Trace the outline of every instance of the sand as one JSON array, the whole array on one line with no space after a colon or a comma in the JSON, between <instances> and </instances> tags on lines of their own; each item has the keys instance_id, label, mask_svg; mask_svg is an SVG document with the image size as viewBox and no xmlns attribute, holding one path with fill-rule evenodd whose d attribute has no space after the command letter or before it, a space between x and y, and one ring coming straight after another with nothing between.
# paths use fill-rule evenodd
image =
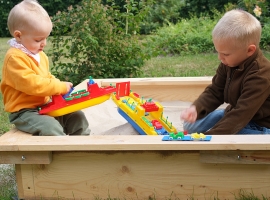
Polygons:
<instances>
[{"instance_id":1,"label":"sand","mask_svg":"<svg viewBox=\"0 0 270 200\"><path fill-rule=\"evenodd\" d=\"M116 104L110 99L101 104L90 107L83 110L89 122L89 126L91 130L91 135L139 135L139 133L118 113ZM180 114L182 110L190 105L190 102L173 101L175 102L169 101L171 102L159 102L163 106L164 116L168 117L168 121L172 122L173 126L179 131L182 131L182 123L180 120Z\"/></svg>"}]
</instances>

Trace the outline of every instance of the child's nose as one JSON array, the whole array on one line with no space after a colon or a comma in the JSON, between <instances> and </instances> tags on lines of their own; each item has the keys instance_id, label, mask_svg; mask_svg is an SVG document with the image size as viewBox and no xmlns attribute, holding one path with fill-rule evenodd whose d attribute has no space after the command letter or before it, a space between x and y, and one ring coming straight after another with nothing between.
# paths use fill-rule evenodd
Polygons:
<instances>
[{"instance_id":1,"label":"child's nose","mask_svg":"<svg viewBox=\"0 0 270 200\"><path fill-rule=\"evenodd\" d=\"M46 46L46 42L47 43L45 38L44 42L43 40L41 44L42 47Z\"/></svg>"}]
</instances>

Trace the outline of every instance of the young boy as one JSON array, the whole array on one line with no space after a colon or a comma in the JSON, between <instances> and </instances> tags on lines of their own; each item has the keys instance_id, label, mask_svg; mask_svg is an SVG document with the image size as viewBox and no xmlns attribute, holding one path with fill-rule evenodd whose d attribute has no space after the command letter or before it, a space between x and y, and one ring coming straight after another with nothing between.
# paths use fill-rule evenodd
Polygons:
<instances>
[{"instance_id":1,"label":"young boy","mask_svg":"<svg viewBox=\"0 0 270 200\"><path fill-rule=\"evenodd\" d=\"M249 13L242 10L231 10L224 15L215 26L212 33L213 42L219 58L221 62L211 83L198 98L194 101L190 107L182 112L180 117L184 122L184 129L191 133L195 132L204 133L209 135L228 134L270 134L270 63L263 55L259 48L259 44L261 35L261 26L259 21ZM224 102L229 105L225 109L216 109Z\"/></svg>"},{"instance_id":2,"label":"young boy","mask_svg":"<svg viewBox=\"0 0 270 200\"><path fill-rule=\"evenodd\" d=\"M35 135L45 136L78 135L89 135L88 122L83 112L80 111L54 118L46 115L39 115L37 107L49 102L50 96L68 93L73 84L69 82L63 82L51 75L49 71L49 61L43 50L46 45L46 40L52 30L52 23L48 14L42 6L35 0L25 0L13 7L8 16L8 27L11 34L14 38L9 41L10 47L5 56L2 72L1 89L3 96L5 111L10 113L9 120L20 130Z\"/></svg>"}]
</instances>

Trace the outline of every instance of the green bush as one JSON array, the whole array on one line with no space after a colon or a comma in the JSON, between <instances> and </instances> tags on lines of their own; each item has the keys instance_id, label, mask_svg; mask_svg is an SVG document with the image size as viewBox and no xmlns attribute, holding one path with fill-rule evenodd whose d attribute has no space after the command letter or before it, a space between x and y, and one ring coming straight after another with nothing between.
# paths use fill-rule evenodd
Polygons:
<instances>
[{"instance_id":1,"label":"green bush","mask_svg":"<svg viewBox=\"0 0 270 200\"><path fill-rule=\"evenodd\" d=\"M196 15L196 17L200 17L203 13L204 15L206 14L210 16L214 15L215 13L211 12L214 10L212 9L215 9L221 12L224 8L224 4L225 5L229 3L236 4L239 2L241 2L241 0L198 0L186 0L184 5L183 6L179 8L179 17L188 19L194 15Z\"/></svg>"},{"instance_id":2,"label":"green bush","mask_svg":"<svg viewBox=\"0 0 270 200\"><path fill-rule=\"evenodd\" d=\"M141 22L144 21L151 11L153 3L156 0L146 0L148 1L140 0L127 0L129 1L123 0L102 0L102 2L105 6L109 6L113 8L113 10L117 11L118 16L116 22L118 26L126 30L124 31L127 33L133 34L140 33L141 26Z\"/></svg>"},{"instance_id":3,"label":"green bush","mask_svg":"<svg viewBox=\"0 0 270 200\"><path fill-rule=\"evenodd\" d=\"M171 24L168 26L159 29L154 36L148 38L150 38L148 47L148 51L154 52L154 54L163 55L185 55L190 53L195 54L208 52L212 52L214 49L212 41L211 32L213 28L216 23L216 20L213 20L206 16L198 18L195 16L190 19L184 19L175 25Z\"/></svg>"},{"instance_id":4,"label":"green bush","mask_svg":"<svg viewBox=\"0 0 270 200\"><path fill-rule=\"evenodd\" d=\"M212 31L217 22L224 14L216 10L213 10L214 15L210 17L208 16L204 16L198 17L194 16L189 19L183 19L174 25L175 24L170 24L161 28L156 31L156 33L149 37L146 51L151 52L153 56L158 55L164 55L162 56L171 55L184 55L191 54L206 53L215 51L214 46L212 40ZM263 50L269 50L270 44L270 23L264 23L262 30L262 34L261 41L260 45ZM225 10L230 9L225 6Z\"/></svg>"},{"instance_id":5,"label":"green bush","mask_svg":"<svg viewBox=\"0 0 270 200\"><path fill-rule=\"evenodd\" d=\"M117 22L120 15L117 11L107 6L103 6L99 0L82 0L82 6L70 7L67 12L59 12L53 19L54 25L52 43L53 47L49 55L52 59L53 64L52 73L62 80L70 81L76 84L89 77L90 75L95 78L111 78L136 77L140 75L140 70L148 56L142 53L141 45L136 38L124 33L126 31L117 26Z\"/></svg>"},{"instance_id":6,"label":"green bush","mask_svg":"<svg viewBox=\"0 0 270 200\"><path fill-rule=\"evenodd\" d=\"M268 23L264 25L262 31L262 35L260 44L261 48L269 51L270 49L270 23Z\"/></svg>"},{"instance_id":7,"label":"green bush","mask_svg":"<svg viewBox=\"0 0 270 200\"><path fill-rule=\"evenodd\" d=\"M156 0L152 2L151 3L150 8L147 16L142 20L141 27L141 34L149 34L153 31L161 27L165 24L165 25L169 23L175 23L180 19L179 10L184 4L184 0Z\"/></svg>"},{"instance_id":8,"label":"green bush","mask_svg":"<svg viewBox=\"0 0 270 200\"><path fill-rule=\"evenodd\" d=\"M8 15L11 9L18 3L22 1L23 0L1 0L0 3L0 19L1 17L0 26L0 37L10 37L10 35L7 26L7 21ZM55 14L56 12L60 10L66 10L69 5L74 5L79 3L81 1L79 0L38 0L39 3L46 9L50 16L56 15Z\"/></svg>"}]
</instances>

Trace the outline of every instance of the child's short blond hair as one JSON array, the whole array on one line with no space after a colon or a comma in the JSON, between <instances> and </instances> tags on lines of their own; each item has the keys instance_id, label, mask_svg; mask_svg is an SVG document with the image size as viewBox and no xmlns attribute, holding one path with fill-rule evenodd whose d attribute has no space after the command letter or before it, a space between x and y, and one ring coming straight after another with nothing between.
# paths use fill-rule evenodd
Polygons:
<instances>
[{"instance_id":1,"label":"child's short blond hair","mask_svg":"<svg viewBox=\"0 0 270 200\"><path fill-rule=\"evenodd\" d=\"M33 29L37 27L35 26L40 26L45 21L50 22L51 24L51 20L46 10L35 0L23 0L23 1L14 6L11 10L8 17L8 21L7 26L8 24L9 31L12 36L15 30L22 30L31 28Z\"/></svg>"},{"instance_id":2,"label":"child's short blond hair","mask_svg":"<svg viewBox=\"0 0 270 200\"><path fill-rule=\"evenodd\" d=\"M247 12L239 9L235 9L225 13L225 14L218 22L214 28L212 32L213 41L214 40L235 40L237 46L248 46L252 44L256 45L258 48L260 41L262 28L260 23L254 16Z\"/></svg>"}]
</instances>

